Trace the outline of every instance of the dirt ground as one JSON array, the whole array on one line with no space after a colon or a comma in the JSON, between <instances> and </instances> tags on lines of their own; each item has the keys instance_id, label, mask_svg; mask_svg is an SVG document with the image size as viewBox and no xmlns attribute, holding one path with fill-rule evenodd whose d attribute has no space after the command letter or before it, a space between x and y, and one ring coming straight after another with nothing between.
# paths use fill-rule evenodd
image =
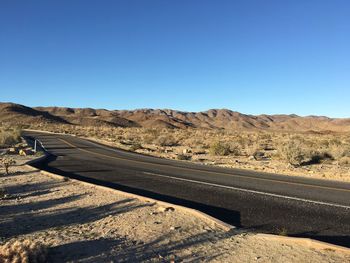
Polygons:
<instances>
[{"instance_id":1,"label":"dirt ground","mask_svg":"<svg viewBox=\"0 0 350 263\"><path fill-rule=\"evenodd\" d=\"M196 262L200 261L209 262L350 262L350 254L328 249L316 249L300 244L276 240L257 234L249 233L234 229L227 231L220 227L212 221L195 216L191 212L180 209L172 209L155 203L142 201L135 198L131 198L119 192L115 193L65 178L59 179L43 174L36 170L22 165L29 158L23 157L16 157L17 165L11 168L11 174L7 176L0 170L0 186L7 195L0 200L0 245L10 240L21 238L25 238L42 242L49 247L49 262Z\"/></svg>"}]
</instances>

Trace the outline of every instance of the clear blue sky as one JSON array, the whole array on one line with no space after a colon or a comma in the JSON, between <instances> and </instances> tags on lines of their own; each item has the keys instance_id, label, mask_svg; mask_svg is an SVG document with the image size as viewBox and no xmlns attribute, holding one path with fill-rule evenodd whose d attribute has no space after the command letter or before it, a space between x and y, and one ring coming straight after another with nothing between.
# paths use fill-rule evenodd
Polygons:
<instances>
[{"instance_id":1,"label":"clear blue sky","mask_svg":"<svg viewBox=\"0 0 350 263\"><path fill-rule=\"evenodd\" d=\"M80 0L32 1L0 0L0 101L9 101L32 106L47 105L117 109L154 108L169 108L191 111L199 111L211 108L227 108L249 114L272 113L294 113L302 115L326 115L336 117L350 117L350 1L327 0L241 0L178 0L102 1Z\"/></svg>"}]
</instances>

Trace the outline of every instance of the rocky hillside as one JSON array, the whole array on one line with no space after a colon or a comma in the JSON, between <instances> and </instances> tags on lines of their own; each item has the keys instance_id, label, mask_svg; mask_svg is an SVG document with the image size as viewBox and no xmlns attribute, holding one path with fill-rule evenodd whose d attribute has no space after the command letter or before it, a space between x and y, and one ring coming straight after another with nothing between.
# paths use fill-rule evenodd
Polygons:
<instances>
[{"instance_id":1,"label":"rocky hillside","mask_svg":"<svg viewBox=\"0 0 350 263\"><path fill-rule=\"evenodd\" d=\"M293 131L328 132L332 131L341 132L350 132L350 118L346 119L337 119L325 117L314 116L302 117L295 115L248 115L225 109L213 109L203 112L186 112L167 109L162 110L158 109L118 110L113 110L82 108L48 107L40 107L32 108L17 104L11 103L0 103L0 122L23 123L40 123L71 124L85 126L97 126L163 128L207 128L212 129L243 130L260 130Z\"/></svg>"}]
</instances>

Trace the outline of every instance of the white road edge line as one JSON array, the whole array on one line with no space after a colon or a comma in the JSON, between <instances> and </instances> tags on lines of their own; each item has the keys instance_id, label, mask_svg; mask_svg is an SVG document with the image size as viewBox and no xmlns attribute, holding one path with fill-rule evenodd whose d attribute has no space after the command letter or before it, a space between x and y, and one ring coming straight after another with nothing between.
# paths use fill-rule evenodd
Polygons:
<instances>
[{"instance_id":1,"label":"white road edge line","mask_svg":"<svg viewBox=\"0 0 350 263\"><path fill-rule=\"evenodd\" d=\"M347 209L350 209L350 206L341 205L337 204L324 202L305 199L296 197L286 196L265 192L235 187L222 185L218 184L205 182L189 179L181 178L159 174L148 172L143 172L143 174L173 179L176 180L189 182L218 187L227 189L240 191L245 192L253 193L257 194L270 196L274 197L287 199L305 202L310 203L335 207Z\"/></svg>"}]
</instances>

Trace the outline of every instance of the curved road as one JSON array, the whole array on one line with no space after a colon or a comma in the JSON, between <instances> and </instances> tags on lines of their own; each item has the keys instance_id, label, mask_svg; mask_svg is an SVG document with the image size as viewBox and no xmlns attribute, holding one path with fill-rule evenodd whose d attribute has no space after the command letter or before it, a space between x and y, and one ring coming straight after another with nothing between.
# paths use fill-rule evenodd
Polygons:
<instances>
[{"instance_id":1,"label":"curved road","mask_svg":"<svg viewBox=\"0 0 350 263\"><path fill-rule=\"evenodd\" d=\"M287 230L288 235L308 237L350 247L350 184L331 181L291 177L244 170L213 167L185 162L162 159L129 152L105 146L86 140L77 137L26 131L24 135L28 138L35 138L40 140L50 155L48 159L34 165L38 168L75 178L166 201L200 210L233 225L269 233L276 233Z\"/></svg>"}]
</instances>

